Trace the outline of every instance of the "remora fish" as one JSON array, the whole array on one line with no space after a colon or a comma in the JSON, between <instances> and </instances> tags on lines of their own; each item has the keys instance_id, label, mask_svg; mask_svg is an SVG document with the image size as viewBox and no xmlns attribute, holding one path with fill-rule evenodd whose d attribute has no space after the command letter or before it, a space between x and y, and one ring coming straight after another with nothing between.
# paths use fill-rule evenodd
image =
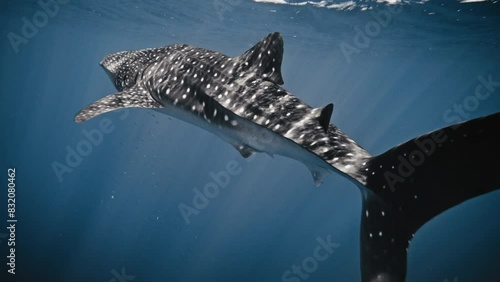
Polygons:
<instances>
[{"instance_id":1,"label":"remora fish","mask_svg":"<svg viewBox=\"0 0 500 282\"><path fill-rule=\"evenodd\" d=\"M363 197L363 207L361 225L361 269L363 282L382 281L405 281L406 272L407 248L415 232L425 223L440 213L471 198L500 188L500 175L497 163L500 158L500 113L444 128L416 138L393 148L378 156L373 156L329 122L334 108L332 104L319 108L312 108L282 88L281 64L283 53L283 41L280 33L272 33L239 57L229 57L220 53L188 45L170 45L165 47L115 53L105 57L101 64L108 72L119 92L101 99L86 107L76 115L75 122L83 122L103 113L122 108L133 107L151 108L196 125L218 136L233 146L246 158L256 152L281 155L303 162L310 170L317 186L330 171L339 172L352 180L360 187ZM294 281L291 277L281 277L285 280Z\"/></svg>"}]
</instances>

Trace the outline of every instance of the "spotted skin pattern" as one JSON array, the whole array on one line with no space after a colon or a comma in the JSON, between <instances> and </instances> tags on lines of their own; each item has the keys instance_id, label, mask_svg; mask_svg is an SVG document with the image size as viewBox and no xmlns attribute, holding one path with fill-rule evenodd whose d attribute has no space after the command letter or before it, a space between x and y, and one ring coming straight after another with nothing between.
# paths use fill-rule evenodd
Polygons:
<instances>
[{"instance_id":1,"label":"spotted skin pattern","mask_svg":"<svg viewBox=\"0 0 500 282\"><path fill-rule=\"evenodd\" d=\"M279 71L282 55L282 37L278 34L271 34L241 57L233 58L211 51L186 45L174 45L167 48L166 59L156 62L144 70L143 77L147 89L155 100L162 104L170 104L193 111L208 122L216 122L224 126L236 125L228 116L221 114L228 111L253 122L291 140L312 152L331 165L343 171L355 171L360 158L368 158L369 154L334 126L330 124L326 134L317 120L321 110L312 108L279 86L282 81ZM272 65L266 68L272 72L259 71L264 65Z\"/></svg>"},{"instance_id":2,"label":"spotted skin pattern","mask_svg":"<svg viewBox=\"0 0 500 282\"><path fill-rule=\"evenodd\" d=\"M129 107L159 108L170 105L189 111L210 123L216 123L222 126L237 126L236 122L228 117L235 115L248 120L292 141L318 156L329 165L362 182L366 181L364 175L358 172L361 161L370 157L367 152L333 125L329 124L326 133L317 120L322 110L310 107L280 86L283 82L281 74L281 65L283 53L283 41L280 33L272 33L242 55L234 58L212 51L184 44L179 44L158 48L127 52L121 52L107 56L101 64L107 69L118 90L124 91L105 98L82 110L76 117L76 122L83 122L93 117L116 108ZM245 147L247 144L232 144Z\"/></svg>"},{"instance_id":3,"label":"spotted skin pattern","mask_svg":"<svg viewBox=\"0 0 500 282\"><path fill-rule=\"evenodd\" d=\"M500 187L500 176L488 162L496 162L500 157L500 113L438 130L411 140L377 156L372 156L335 126L329 123L332 108L313 108L282 88L281 64L283 55L283 41L280 33L271 33L252 48L239 57L229 57L220 53L184 44L169 45L165 47L115 53L105 57L101 64L107 70L119 93L102 98L79 112L75 118L75 122L83 122L103 113L126 107L139 107L157 109L177 109L182 118L198 120L198 125L213 125L224 132L245 130L241 122L261 128L275 136L265 142L277 142L277 138L289 141L311 154L322 162L323 169L299 159L311 169L315 182L320 183L325 174L323 168L342 173L359 186L363 196L363 205L360 236L361 248L361 274L363 282L385 281L394 282L406 281L406 261L409 244L415 233L421 226L438 214L469 199L495 190ZM243 141L222 137L246 157L260 150ZM403 157L417 164L409 175L401 176L400 168ZM437 134L448 137L446 141L429 146L428 139ZM425 160L415 161L417 150L421 150Z\"/></svg>"}]
</instances>

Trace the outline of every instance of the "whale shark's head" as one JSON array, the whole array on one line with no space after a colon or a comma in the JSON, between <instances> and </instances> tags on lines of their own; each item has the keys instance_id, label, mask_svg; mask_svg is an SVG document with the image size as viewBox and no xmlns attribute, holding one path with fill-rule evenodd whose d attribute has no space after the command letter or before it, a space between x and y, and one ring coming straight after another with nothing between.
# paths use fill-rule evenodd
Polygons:
<instances>
[{"instance_id":1,"label":"whale shark's head","mask_svg":"<svg viewBox=\"0 0 500 282\"><path fill-rule=\"evenodd\" d=\"M107 72L118 91L122 91L130 88L135 85L141 71L155 59L151 52L146 52L147 50L135 51L127 51L110 54L104 57L100 64Z\"/></svg>"}]
</instances>

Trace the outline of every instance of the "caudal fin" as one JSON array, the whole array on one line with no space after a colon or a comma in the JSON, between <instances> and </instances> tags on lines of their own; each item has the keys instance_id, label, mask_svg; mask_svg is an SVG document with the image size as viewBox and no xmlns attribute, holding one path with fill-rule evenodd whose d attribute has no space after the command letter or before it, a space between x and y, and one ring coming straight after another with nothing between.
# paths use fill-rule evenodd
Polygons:
<instances>
[{"instance_id":1,"label":"caudal fin","mask_svg":"<svg viewBox=\"0 0 500 282\"><path fill-rule=\"evenodd\" d=\"M361 227L361 264L363 281L404 281L406 274L406 256L408 245L414 234L421 226L440 213L467 200L500 188L500 175L497 164L500 159L500 112L492 115L447 127L413 139L371 159L368 163L367 181L366 186L368 190L364 192L363 209Z\"/></svg>"}]
</instances>

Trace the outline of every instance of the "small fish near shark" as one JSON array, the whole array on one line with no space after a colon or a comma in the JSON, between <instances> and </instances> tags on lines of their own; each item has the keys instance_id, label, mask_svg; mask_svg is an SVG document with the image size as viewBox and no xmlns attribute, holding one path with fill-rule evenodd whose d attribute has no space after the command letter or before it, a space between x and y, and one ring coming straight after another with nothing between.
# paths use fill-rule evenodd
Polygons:
<instances>
[{"instance_id":1,"label":"small fish near shark","mask_svg":"<svg viewBox=\"0 0 500 282\"><path fill-rule=\"evenodd\" d=\"M280 155L300 161L310 169L315 183L319 185L324 177L333 171L341 174L353 181L361 190L363 197L360 241L361 257L361 276L363 282L385 281L400 282L406 280L407 254L409 243L417 230L436 215L465 201L500 188L500 175L497 163L500 158L500 113L449 126L410 140L374 157L330 122L334 104L318 108L311 107L281 87L284 82L281 73L283 53L283 40L280 33L271 33L242 55L233 58L214 51L183 44L176 44L163 47L115 53L107 56L101 62L119 92L105 97L82 109L75 117L77 124L107 112L128 107L149 108L198 126L218 136L233 146L246 158L257 152Z\"/></svg>"}]
</instances>

